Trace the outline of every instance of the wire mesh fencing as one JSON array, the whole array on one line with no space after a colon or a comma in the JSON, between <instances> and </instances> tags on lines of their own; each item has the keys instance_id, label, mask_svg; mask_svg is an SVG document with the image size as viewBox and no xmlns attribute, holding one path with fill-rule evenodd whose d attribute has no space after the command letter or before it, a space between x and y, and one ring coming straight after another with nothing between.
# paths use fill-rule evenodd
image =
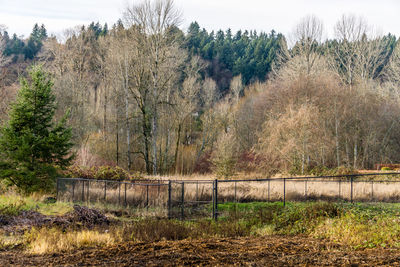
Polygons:
<instances>
[{"instance_id":1,"label":"wire mesh fencing","mask_svg":"<svg viewBox=\"0 0 400 267\"><path fill-rule=\"evenodd\" d=\"M191 219L195 219L200 218L209 217L213 216L212 207L214 200L213 192L214 186L214 181L170 181L171 190L171 194L169 202L169 218Z\"/></svg>"},{"instance_id":2,"label":"wire mesh fencing","mask_svg":"<svg viewBox=\"0 0 400 267\"><path fill-rule=\"evenodd\" d=\"M150 211L162 217L167 216L168 190L168 184L159 180L130 182L120 181L102 180L75 178L59 178L57 181L57 201L74 202L88 204L101 204L119 206L129 208L141 209L143 211Z\"/></svg>"},{"instance_id":3,"label":"wire mesh fencing","mask_svg":"<svg viewBox=\"0 0 400 267\"><path fill-rule=\"evenodd\" d=\"M125 207L138 209L157 216L190 220L202 218L217 218L225 215L218 207L223 203L270 202L282 202L284 206L287 201L317 201L321 200L339 202L343 201L354 202L400 202L400 173L386 173L384 174L373 174L330 176L276 178L245 180L191 180L169 181L155 180L130 182L69 178L60 178L57 182L57 200L62 201L89 203L102 203Z\"/></svg>"}]
</instances>

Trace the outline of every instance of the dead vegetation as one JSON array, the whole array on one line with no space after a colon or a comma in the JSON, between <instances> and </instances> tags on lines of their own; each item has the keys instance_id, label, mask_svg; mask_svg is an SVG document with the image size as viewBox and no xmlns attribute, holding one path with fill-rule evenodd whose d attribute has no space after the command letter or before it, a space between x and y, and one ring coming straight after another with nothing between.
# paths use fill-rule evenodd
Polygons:
<instances>
[{"instance_id":1,"label":"dead vegetation","mask_svg":"<svg viewBox=\"0 0 400 267\"><path fill-rule=\"evenodd\" d=\"M0 229L8 233L23 232L34 227L38 228L43 227L56 226L64 228L71 227L84 227L89 229L98 226L110 224L110 219L97 210L84 207L78 205L74 205L74 210L62 216L47 216L35 211L30 210L21 212L17 215L0 215Z\"/></svg>"},{"instance_id":2,"label":"dead vegetation","mask_svg":"<svg viewBox=\"0 0 400 267\"><path fill-rule=\"evenodd\" d=\"M1 239L0 264L9 263L19 265L99 265L103 266L162 265L231 265L236 263L258 265L304 265L379 264L395 264L400 254L398 247L399 242L398 211L398 204L338 204L326 202L306 203L297 203L289 202L285 207L280 203L237 203L223 204L219 207L224 214L218 222L206 219L194 221L181 221L152 218L122 217L115 220L98 210L75 205L72 211L60 216L46 216L36 212L22 212L17 215L8 215L9 223L1 228ZM18 232L16 226L26 224L23 231ZM14 223L14 231L5 231L6 227L12 227ZM385 246L391 249L380 249Z\"/></svg>"},{"instance_id":3,"label":"dead vegetation","mask_svg":"<svg viewBox=\"0 0 400 267\"><path fill-rule=\"evenodd\" d=\"M350 251L345 247L321 240L298 236L270 236L266 237L216 238L194 240L162 241L152 243L142 242L131 242L111 246L103 249L95 247L75 250L68 253L59 253L39 255L17 253L14 251L0 252L0 265L36 266L43 265L93 266L178 266L189 265L193 266L216 265L235 265L239 264L255 266L291 266L295 265L314 266L362 266L366 265L383 266L391 266L398 265L400 253L398 250L379 249L373 249L354 251Z\"/></svg>"}]
</instances>

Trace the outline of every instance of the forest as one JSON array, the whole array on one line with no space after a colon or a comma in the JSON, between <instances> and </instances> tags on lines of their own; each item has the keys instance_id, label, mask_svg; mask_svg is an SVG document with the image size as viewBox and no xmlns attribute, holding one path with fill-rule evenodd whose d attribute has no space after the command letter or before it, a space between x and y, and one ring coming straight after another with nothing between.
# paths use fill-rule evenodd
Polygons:
<instances>
[{"instance_id":1,"label":"forest","mask_svg":"<svg viewBox=\"0 0 400 267\"><path fill-rule=\"evenodd\" d=\"M72 128L73 151L77 154L73 164L80 166L119 166L129 171L156 175L173 174L214 173L219 176L230 177L240 173L261 173L266 176L278 173L312 174L335 168L370 169L377 163L400 163L400 39L389 33L379 33L361 17L346 15L339 17L334 28L334 39L324 39L325 31L322 20L312 15L303 18L288 37L267 28L265 32L220 30L216 32L201 28L201 22L192 22L187 30L181 28L182 14L175 7L172 0L153 3L149 1L127 7L120 20L111 26L95 23L66 30L61 37L48 36L45 26L34 25L31 35L27 39L8 33L6 26L0 26L0 125L6 124L11 104L16 98L21 76L25 78L31 65L40 65L51 76L57 104L54 120L59 121L68 112L67 124Z\"/></svg>"}]
</instances>

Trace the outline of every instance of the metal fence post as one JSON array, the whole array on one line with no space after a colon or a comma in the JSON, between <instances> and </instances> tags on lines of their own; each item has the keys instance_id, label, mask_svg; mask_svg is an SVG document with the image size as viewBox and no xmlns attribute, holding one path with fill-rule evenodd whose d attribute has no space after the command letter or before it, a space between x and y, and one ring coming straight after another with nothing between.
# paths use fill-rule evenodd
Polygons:
<instances>
[{"instance_id":1,"label":"metal fence post","mask_svg":"<svg viewBox=\"0 0 400 267\"><path fill-rule=\"evenodd\" d=\"M270 179L268 179L268 202L270 202Z\"/></svg>"},{"instance_id":2,"label":"metal fence post","mask_svg":"<svg viewBox=\"0 0 400 267\"><path fill-rule=\"evenodd\" d=\"M87 183L88 181L87 188L87 197L86 200L87 198L87 203L90 204L90 182L88 179Z\"/></svg>"},{"instance_id":3,"label":"metal fence post","mask_svg":"<svg viewBox=\"0 0 400 267\"><path fill-rule=\"evenodd\" d=\"M284 182L283 195L283 206L287 205L286 204L286 178L284 178Z\"/></svg>"},{"instance_id":4,"label":"metal fence post","mask_svg":"<svg viewBox=\"0 0 400 267\"><path fill-rule=\"evenodd\" d=\"M237 183L235 180L235 182L234 191L235 189L234 194L234 200L236 204L237 202Z\"/></svg>"},{"instance_id":5,"label":"metal fence post","mask_svg":"<svg viewBox=\"0 0 400 267\"><path fill-rule=\"evenodd\" d=\"M171 219L172 215L171 217L172 213L171 215L172 209L172 185L170 180L169 179L168 186L168 204L167 202L168 208L168 219Z\"/></svg>"},{"instance_id":6,"label":"metal fence post","mask_svg":"<svg viewBox=\"0 0 400 267\"><path fill-rule=\"evenodd\" d=\"M338 195L340 201L341 198L341 181L339 178L339 190Z\"/></svg>"},{"instance_id":7,"label":"metal fence post","mask_svg":"<svg viewBox=\"0 0 400 267\"><path fill-rule=\"evenodd\" d=\"M185 219L184 218L184 197L185 191L184 182L182 182L181 189L181 220Z\"/></svg>"},{"instance_id":8,"label":"metal fence post","mask_svg":"<svg viewBox=\"0 0 400 267\"><path fill-rule=\"evenodd\" d=\"M215 216L215 181L213 181L212 184L212 217L214 220Z\"/></svg>"},{"instance_id":9,"label":"metal fence post","mask_svg":"<svg viewBox=\"0 0 400 267\"><path fill-rule=\"evenodd\" d=\"M218 179L216 179L214 184L215 186L215 215L214 217L216 222L218 219Z\"/></svg>"},{"instance_id":10,"label":"metal fence post","mask_svg":"<svg viewBox=\"0 0 400 267\"><path fill-rule=\"evenodd\" d=\"M353 176L351 176L351 187L350 198L352 204L353 202Z\"/></svg>"}]
</instances>

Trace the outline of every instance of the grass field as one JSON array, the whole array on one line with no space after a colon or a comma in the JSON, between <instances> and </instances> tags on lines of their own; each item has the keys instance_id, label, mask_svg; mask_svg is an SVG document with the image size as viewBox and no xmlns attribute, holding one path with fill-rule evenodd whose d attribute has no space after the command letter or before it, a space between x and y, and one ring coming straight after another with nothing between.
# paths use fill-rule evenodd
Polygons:
<instances>
[{"instance_id":1,"label":"grass field","mask_svg":"<svg viewBox=\"0 0 400 267\"><path fill-rule=\"evenodd\" d=\"M301 180L286 180L272 179L268 181L253 181L245 180L236 182L222 179L218 184L218 199L220 203L228 202L283 201L285 191L285 200L292 201L323 200L328 201L348 201L352 200L361 202L400 202L400 181L396 175L381 175L356 178L352 184L349 179L336 178L332 179L311 179L297 178ZM110 182L98 181L84 181L64 180L60 187L59 200L64 201L74 201L92 205L97 203L133 207L141 209L149 207L152 212L157 209L157 216L167 216L168 192L168 184L158 184L159 180L147 185L143 181L139 184L120 184L115 181ZM184 177L184 201L185 203L212 202L213 180L206 180L196 181L188 178L201 178L195 175L194 177ZM171 202L182 203L182 182L172 182Z\"/></svg>"},{"instance_id":2,"label":"grass field","mask_svg":"<svg viewBox=\"0 0 400 267\"><path fill-rule=\"evenodd\" d=\"M184 221L139 217L137 213L121 212L121 207L97 205L96 209L102 210L111 221L106 224L96 224L95 220L85 218L65 224L49 223L37 224L21 228L21 224L28 222L32 217L24 217L27 211L33 211L46 217L44 223L49 218L59 218L58 222L69 216L73 210L72 203L48 203L45 197L36 196L24 197L13 194L0 195L0 222L8 220L8 224L0 224L0 262L3 254L12 257L18 254L27 260L33 255L42 255L43 259L52 254L72 255L80 250L103 251L105 258L109 248L116 247L131 248L139 244L155 244L161 242L171 242L170 246L187 244L203 240L198 244L217 241L234 246L240 240L249 240L246 242L259 242L253 244L255 248L268 239L273 243L295 239L318 244L327 248L338 248L351 254L364 249L390 249L396 253L400 247L400 203L353 203L309 202L287 202L285 206L280 202L223 203L218 208L222 215L217 223L210 219L201 219L194 221ZM92 220L90 226L85 223Z\"/></svg>"}]
</instances>

